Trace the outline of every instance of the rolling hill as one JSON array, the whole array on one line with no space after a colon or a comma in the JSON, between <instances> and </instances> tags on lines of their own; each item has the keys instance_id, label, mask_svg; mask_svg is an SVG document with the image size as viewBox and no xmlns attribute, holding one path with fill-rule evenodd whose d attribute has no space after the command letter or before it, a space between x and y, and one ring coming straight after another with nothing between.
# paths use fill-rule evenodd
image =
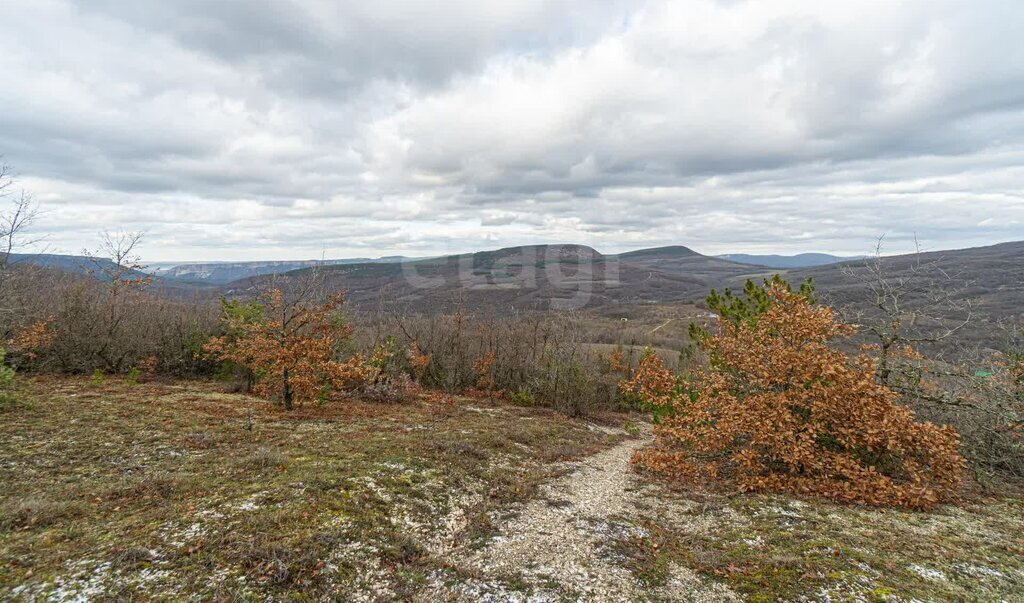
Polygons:
<instances>
[{"instance_id":1,"label":"rolling hill","mask_svg":"<svg viewBox=\"0 0 1024 603\"><path fill-rule=\"evenodd\" d=\"M72 278L93 278L106 279L105 274L113 274L117 267L111 260L103 258L92 258L87 256L58 254L12 254L8 258L13 269L31 271L37 275L41 273ZM155 276L152 281L151 290L166 297L184 299L216 296L219 292L214 284L192 281L181 281ZM153 275L139 270L131 270L123 276L128 278L137 279Z\"/></svg>"},{"instance_id":2,"label":"rolling hill","mask_svg":"<svg viewBox=\"0 0 1024 603\"><path fill-rule=\"evenodd\" d=\"M349 301L358 306L384 302L418 311L459 304L474 308L498 310L563 309L598 306L609 303L651 303L688 301L702 298L710 288L730 278L759 275L763 270L702 255L682 247L670 247L606 256L590 247L577 245L524 246L398 263L369 263L325 267L328 288L345 288ZM258 277L231 283L227 288L235 293L265 286L269 279ZM301 278L308 270L288 272L286 278Z\"/></svg>"},{"instance_id":3,"label":"rolling hill","mask_svg":"<svg viewBox=\"0 0 1024 603\"><path fill-rule=\"evenodd\" d=\"M745 279L761 280L777 273L795 283L812 276L822 300L836 307L861 311L863 320L869 319L871 305L863 279L867 269L864 261L785 269L749 265L700 254L682 246L653 248L606 256L591 248L574 244L518 247L399 263L370 263L330 266L325 269L326 287L345 289L349 301L357 311L444 312L459 306L478 312L499 312L541 310L606 309L617 316L635 315L640 306L664 307L663 320L695 310L682 307L702 300L712 288L742 288ZM960 342L983 347L993 345L1001 335L1001 322L1020 319L1020 309L1024 296L1024 241L977 248L881 258L881 268L896 282L902 283L909 289L904 303L911 307L925 304L932 293L948 294L956 302L972 301L972 324L961 333ZM268 276L234 281L223 290L230 295L248 295L271 284ZM954 325L965 315L959 310L944 306L935 313L940 324ZM286 286L309 272L301 269L276 278L275 286Z\"/></svg>"},{"instance_id":4,"label":"rolling hill","mask_svg":"<svg viewBox=\"0 0 1024 603\"><path fill-rule=\"evenodd\" d=\"M375 259L367 258L353 258L325 260L217 262L171 263L160 263L153 266L152 273L163 278L181 281L200 282L221 285L242 279L259 276L283 273L319 265L330 265L376 263L391 263L409 260L405 256L389 256Z\"/></svg>"},{"instance_id":5,"label":"rolling hill","mask_svg":"<svg viewBox=\"0 0 1024 603\"><path fill-rule=\"evenodd\" d=\"M611 256L628 265L638 266L674 275L694 275L709 283L739 275L748 276L756 276L766 271L765 266L754 266L717 257L703 255L684 246L667 246L633 251Z\"/></svg>"},{"instance_id":6,"label":"rolling hill","mask_svg":"<svg viewBox=\"0 0 1024 603\"><path fill-rule=\"evenodd\" d=\"M19 254L13 253L7 258L11 265L28 265L61 270L68 272L84 274L90 274L104 270L111 270L115 268L114 263L109 260L101 258L95 258L79 255L51 254Z\"/></svg>"},{"instance_id":7,"label":"rolling hill","mask_svg":"<svg viewBox=\"0 0 1024 603\"><path fill-rule=\"evenodd\" d=\"M821 253L804 253L793 255L778 255L774 254L764 255L757 255L737 253L733 254L718 255L717 257L729 261L778 269L799 268L828 265L843 262L864 259L864 256L837 256Z\"/></svg>"},{"instance_id":8,"label":"rolling hill","mask_svg":"<svg viewBox=\"0 0 1024 603\"><path fill-rule=\"evenodd\" d=\"M978 321L991 323L1002 320L1020 320L1024 299L1024 241L973 248L884 257L880 261L881 270L906 291L904 303L912 307L929 303L929 297L948 296L953 303L970 302L973 307L971 313ZM783 271L783 275L794 282L811 276L827 302L839 306L871 307L872 301L863 282L871 277L867 263L860 261ZM955 320L963 312L954 312L949 318Z\"/></svg>"},{"instance_id":9,"label":"rolling hill","mask_svg":"<svg viewBox=\"0 0 1024 603\"><path fill-rule=\"evenodd\" d=\"M777 272L793 282L812 276L826 300L838 306L863 305L868 302L863 282L865 263L857 260L824 265L778 268L747 264L701 254L685 246L667 246L606 255L590 247L572 244L524 246L424 259L392 257L371 261L360 258L336 260L322 268L329 289L345 289L352 305L365 308L381 304L428 312L457 305L495 311L565 309L611 305L692 302L702 299L711 288L740 288L746 279L761 280ZM1024 296L1024 241L968 249L941 251L881 258L881 267L894 278L901 279L912 291L910 303L939 273L958 299L973 299L976 315L992 320L1018 316ZM156 287L179 296L199 291L205 294L247 295L272 283L296 282L318 261L299 262L257 262L189 264L157 271ZM14 263L37 265L77 273L88 273L96 267L90 259L78 255L11 255ZM930 277L914 267L928 265ZM245 277L223 282L239 272Z\"/></svg>"}]
</instances>

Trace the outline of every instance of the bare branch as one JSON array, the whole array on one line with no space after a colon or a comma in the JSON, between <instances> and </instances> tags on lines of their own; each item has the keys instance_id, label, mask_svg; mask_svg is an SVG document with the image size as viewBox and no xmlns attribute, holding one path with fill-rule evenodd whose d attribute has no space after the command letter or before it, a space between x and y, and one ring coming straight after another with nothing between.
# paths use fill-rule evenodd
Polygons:
<instances>
[{"instance_id":1,"label":"bare branch","mask_svg":"<svg viewBox=\"0 0 1024 603\"><path fill-rule=\"evenodd\" d=\"M17 248L22 247L30 243L20 239L38 216L38 208L31 196L23 190L15 194L13 190L15 182L10 173L10 167L0 164L0 203L11 198L11 206L7 209L0 208L0 271L6 270L10 256Z\"/></svg>"}]
</instances>

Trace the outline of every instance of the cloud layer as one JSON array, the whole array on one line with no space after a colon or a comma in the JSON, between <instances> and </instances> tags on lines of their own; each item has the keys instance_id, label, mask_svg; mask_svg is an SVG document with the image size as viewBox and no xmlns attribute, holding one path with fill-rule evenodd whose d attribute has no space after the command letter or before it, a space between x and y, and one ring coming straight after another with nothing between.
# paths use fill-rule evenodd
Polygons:
<instances>
[{"instance_id":1,"label":"cloud layer","mask_svg":"<svg viewBox=\"0 0 1024 603\"><path fill-rule=\"evenodd\" d=\"M53 249L75 252L92 244L99 229L115 227L147 230L145 255L154 260L331 257L388 254L422 255L540 242L579 242L610 252L662 244L685 244L705 252L863 252L884 233L893 251L905 250L915 235L933 249L1024 239L1024 47L1018 41L1024 6L1013 0L828 3L801 0L649 2L550 1L335 2L326 0L243 0L166 2L158 0L2 0L4 33L0 40L0 152L47 211L39 224Z\"/></svg>"}]
</instances>

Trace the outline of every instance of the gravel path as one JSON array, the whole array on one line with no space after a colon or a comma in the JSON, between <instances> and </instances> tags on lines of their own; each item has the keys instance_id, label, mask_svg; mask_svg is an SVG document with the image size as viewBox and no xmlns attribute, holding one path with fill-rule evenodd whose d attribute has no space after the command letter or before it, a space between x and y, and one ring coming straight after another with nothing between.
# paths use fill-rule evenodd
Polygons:
<instances>
[{"instance_id":1,"label":"gravel path","mask_svg":"<svg viewBox=\"0 0 1024 603\"><path fill-rule=\"evenodd\" d=\"M706 583L686 567L673 567L664 586L649 589L638 583L628 570L615 564L608 554L601 554L602 545L610 542L622 525L618 518L636 516L637 503L642 496L630 468L630 459L635 451L649 442L649 437L628 440L615 447L568 466L569 473L542 486L540 496L533 500L484 548L461 559L459 563L480 578L448 589L446 599L464 601L544 601L573 600L591 602L651 601L732 601L740 599L720 585ZM505 585L512 578L519 584L512 591Z\"/></svg>"}]
</instances>

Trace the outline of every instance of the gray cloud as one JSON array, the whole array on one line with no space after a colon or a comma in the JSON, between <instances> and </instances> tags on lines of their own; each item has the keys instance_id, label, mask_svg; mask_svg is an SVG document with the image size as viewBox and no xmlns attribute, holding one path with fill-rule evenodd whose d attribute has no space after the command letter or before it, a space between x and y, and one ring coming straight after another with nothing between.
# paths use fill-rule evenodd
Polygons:
<instances>
[{"instance_id":1,"label":"gray cloud","mask_svg":"<svg viewBox=\"0 0 1024 603\"><path fill-rule=\"evenodd\" d=\"M430 254L525 243L580 242L611 251L661 244L686 244L703 251L864 252L880 234L888 233L893 251L905 250L915 235L935 249L1024 238L1024 48L1017 41L1024 5L1010 0L831 4L807 0L647 2L474 1L337 3L324 0L270 1L42 0L4 3L5 35L0 41L0 151L48 210L39 225L53 247L77 252L104 226L147 229L146 254L154 259L310 257L400 253Z\"/></svg>"}]
</instances>

